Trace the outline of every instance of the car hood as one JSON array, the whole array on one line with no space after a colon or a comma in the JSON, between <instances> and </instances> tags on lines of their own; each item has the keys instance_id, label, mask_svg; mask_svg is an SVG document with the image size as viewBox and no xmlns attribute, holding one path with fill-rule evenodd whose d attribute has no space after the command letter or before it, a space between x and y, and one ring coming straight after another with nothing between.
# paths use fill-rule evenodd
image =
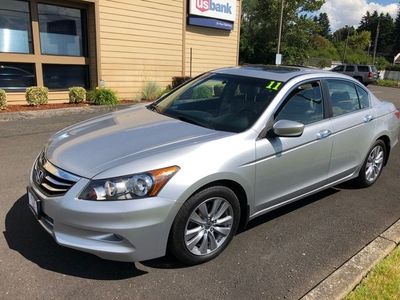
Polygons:
<instances>
[{"instance_id":1,"label":"car hood","mask_svg":"<svg viewBox=\"0 0 400 300\"><path fill-rule=\"evenodd\" d=\"M187 123L159 114L142 106L112 113L83 122L60 131L51 138L46 148L46 158L59 168L83 177L90 178L106 170L140 158L177 148L199 143L220 137L227 134Z\"/></svg>"}]
</instances>

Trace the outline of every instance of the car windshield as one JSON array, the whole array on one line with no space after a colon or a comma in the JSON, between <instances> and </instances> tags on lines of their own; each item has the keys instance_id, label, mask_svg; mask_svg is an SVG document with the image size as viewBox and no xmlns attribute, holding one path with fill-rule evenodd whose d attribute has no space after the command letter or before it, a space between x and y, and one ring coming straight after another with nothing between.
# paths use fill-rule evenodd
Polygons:
<instances>
[{"instance_id":1,"label":"car windshield","mask_svg":"<svg viewBox=\"0 0 400 300\"><path fill-rule=\"evenodd\" d=\"M284 82L274 80L254 78L241 76L212 73L207 73L175 90L174 92L149 106L148 108L156 111L161 114L187 122L208 128L218 130L238 133L246 130L252 126L271 102L276 95L283 86Z\"/></svg>"}]
</instances>

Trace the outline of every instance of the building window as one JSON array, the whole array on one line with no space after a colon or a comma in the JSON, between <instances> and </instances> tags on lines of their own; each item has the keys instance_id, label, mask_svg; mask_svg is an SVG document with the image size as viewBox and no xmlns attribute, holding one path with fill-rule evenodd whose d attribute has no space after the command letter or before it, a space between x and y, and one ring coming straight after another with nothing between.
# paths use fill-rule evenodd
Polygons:
<instances>
[{"instance_id":1,"label":"building window","mask_svg":"<svg viewBox=\"0 0 400 300\"><path fill-rule=\"evenodd\" d=\"M43 67L44 85L50 89L55 89L64 90L76 86L87 88L89 87L89 77L88 66L84 65L66 65L48 64L44 64Z\"/></svg>"},{"instance_id":2,"label":"building window","mask_svg":"<svg viewBox=\"0 0 400 300\"><path fill-rule=\"evenodd\" d=\"M45 4L38 4L38 11L40 34L41 50L42 54L73 56L86 56L86 25L85 10Z\"/></svg>"},{"instance_id":3,"label":"building window","mask_svg":"<svg viewBox=\"0 0 400 300\"><path fill-rule=\"evenodd\" d=\"M12 63L4 63L0 62L0 89L17 91L26 89L28 87L36 85L35 67L34 64Z\"/></svg>"},{"instance_id":4,"label":"building window","mask_svg":"<svg viewBox=\"0 0 400 300\"><path fill-rule=\"evenodd\" d=\"M11 0L1 0L0 11L0 52L17 53L32 53L32 38L30 14L29 4L27 1Z\"/></svg>"}]
</instances>

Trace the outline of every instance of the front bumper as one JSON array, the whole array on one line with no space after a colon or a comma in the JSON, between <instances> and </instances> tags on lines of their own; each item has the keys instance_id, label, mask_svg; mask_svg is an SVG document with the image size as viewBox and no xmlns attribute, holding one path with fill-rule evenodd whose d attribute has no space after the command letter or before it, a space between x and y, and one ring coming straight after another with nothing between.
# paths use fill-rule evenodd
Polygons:
<instances>
[{"instance_id":1,"label":"front bumper","mask_svg":"<svg viewBox=\"0 0 400 300\"><path fill-rule=\"evenodd\" d=\"M80 179L65 195L58 197L47 197L37 188L31 177L28 192L41 202L38 221L47 232L52 235L58 244L93 254L105 259L120 261L139 261L151 259L165 255L168 239L169 231L176 213L174 200L158 197L136 200L114 201L94 201L78 200L77 196L90 180L84 178Z\"/></svg>"}]
</instances>

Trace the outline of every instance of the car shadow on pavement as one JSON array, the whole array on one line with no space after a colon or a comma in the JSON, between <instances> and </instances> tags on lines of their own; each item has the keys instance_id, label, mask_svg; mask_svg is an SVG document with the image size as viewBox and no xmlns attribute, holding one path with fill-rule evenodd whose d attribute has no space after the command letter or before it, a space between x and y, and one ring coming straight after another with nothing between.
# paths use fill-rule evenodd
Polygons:
<instances>
[{"instance_id":1,"label":"car shadow on pavement","mask_svg":"<svg viewBox=\"0 0 400 300\"><path fill-rule=\"evenodd\" d=\"M300 208L308 205L314 202L339 192L339 189L331 188L318 193L297 201L265 214L258 217L250 221L246 227L238 230L240 231L236 234L240 234L243 233L257 226L272 220ZM142 262L140 263L150 268L165 269L175 269L180 268L191 267L189 266L183 265L178 261L172 255L168 254L166 256L161 258L157 258L152 260Z\"/></svg>"},{"instance_id":2,"label":"car shadow on pavement","mask_svg":"<svg viewBox=\"0 0 400 300\"><path fill-rule=\"evenodd\" d=\"M341 191L335 188L330 188L317 193L300 200L298 200L292 203L279 208L260 216L250 221L246 227L238 232L238 234L245 232L257 226L272 220L289 213L300 208L308 205L312 203L334 194Z\"/></svg>"},{"instance_id":3,"label":"car shadow on pavement","mask_svg":"<svg viewBox=\"0 0 400 300\"><path fill-rule=\"evenodd\" d=\"M127 263L104 260L93 255L60 246L52 239L38 223L28 207L27 195L25 194L17 200L13 206L6 215L4 236L8 244L9 248L18 252L24 257L42 268L63 274L84 278L102 280L116 280L130 278L146 274L147 272L137 269L134 263Z\"/></svg>"}]
</instances>

